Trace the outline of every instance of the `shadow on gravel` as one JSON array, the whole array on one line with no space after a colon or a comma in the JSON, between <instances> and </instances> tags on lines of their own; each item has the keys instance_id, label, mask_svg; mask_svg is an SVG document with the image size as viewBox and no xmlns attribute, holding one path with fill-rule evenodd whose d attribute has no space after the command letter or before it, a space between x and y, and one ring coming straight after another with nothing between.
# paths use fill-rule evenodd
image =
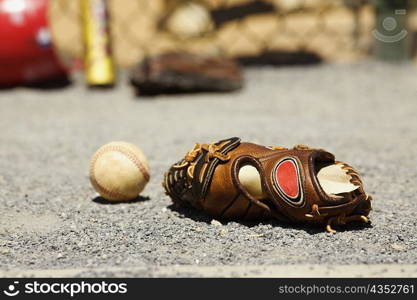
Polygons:
<instances>
[{"instance_id":1,"label":"shadow on gravel","mask_svg":"<svg viewBox=\"0 0 417 300\"><path fill-rule=\"evenodd\" d=\"M109 201L105 199L102 197L98 196L91 200L94 202L103 205L113 205L124 204L128 204L140 202L144 202L150 200L150 197L146 196L139 196L131 200L127 201Z\"/></svg>"},{"instance_id":2,"label":"shadow on gravel","mask_svg":"<svg viewBox=\"0 0 417 300\"><path fill-rule=\"evenodd\" d=\"M288 223L274 219L253 221L237 220L232 220L218 219L222 224L226 224L229 222L235 222L243 225L250 228L261 224L264 225L271 225L271 226L284 228L302 230L306 232L311 235L319 234L327 232L324 225L310 224L298 224ZM167 207L171 210L179 213L181 217L189 218L197 222L204 222L210 224L213 219L217 219L210 216L191 207L178 206L174 204L172 204ZM372 228L372 224L366 224L358 222L352 222L343 227L334 227L337 232L358 231L367 228Z\"/></svg>"},{"instance_id":3,"label":"shadow on gravel","mask_svg":"<svg viewBox=\"0 0 417 300\"><path fill-rule=\"evenodd\" d=\"M40 82L21 84L12 85L0 86L0 91L5 90L12 90L18 88L27 88L37 90L45 90L43 91L52 90L57 90L61 89L66 88L72 85L72 81L67 77L60 77L54 79Z\"/></svg>"},{"instance_id":4,"label":"shadow on gravel","mask_svg":"<svg viewBox=\"0 0 417 300\"><path fill-rule=\"evenodd\" d=\"M185 218L189 218L197 222L204 222L210 224L213 219L213 217L209 216L206 214L191 207L181 206L174 204L170 204L167 208L171 210L179 213L181 217Z\"/></svg>"},{"instance_id":5,"label":"shadow on gravel","mask_svg":"<svg viewBox=\"0 0 417 300\"><path fill-rule=\"evenodd\" d=\"M303 66L310 65L314 65L322 63L323 59L318 55L312 52L304 51L266 51L254 56L242 56L235 58L239 63L245 67L255 67L270 66L274 67L291 66L295 66L299 65Z\"/></svg>"},{"instance_id":6,"label":"shadow on gravel","mask_svg":"<svg viewBox=\"0 0 417 300\"><path fill-rule=\"evenodd\" d=\"M273 220L272 222L268 222L268 224L270 224L284 228L290 228L299 230L303 230L309 234L312 235L323 233L327 233L325 225L313 224L295 224L285 223ZM359 222L353 222L343 226L336 226L332 227L337 231L337 233L353 231L358 231L363 230L366 228L372 228L372 225Z\"/></svg>"}]
</instances>

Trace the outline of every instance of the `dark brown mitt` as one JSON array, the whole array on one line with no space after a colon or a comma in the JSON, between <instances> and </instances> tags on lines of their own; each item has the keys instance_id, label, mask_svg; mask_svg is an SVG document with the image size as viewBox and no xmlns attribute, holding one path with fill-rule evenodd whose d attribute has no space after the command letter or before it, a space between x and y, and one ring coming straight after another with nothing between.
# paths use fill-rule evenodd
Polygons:
<instances>
[{"instance_id":1,"label":"dark brown mitt","mask_svg":"<svg viewBox=\"0 0 417 300\"><path fill-rule=\"evenodd\" d=\"M355 169L344 163L335 160L334 155L321 149L314 149L301 145L289 149L281 147L267 147L250 143L242 143L239 138L231 138L210 144L196 144L192 150L186 154L184 158L170 168L165 174L163 185L168 194L176 204L186 204L205 211L213 216L231 219L256 219L274 217L283 221L316 223L326 225L327 232L335 232L332 225L343 225L352 221L369 222L367 217L371 209L371 196L365 193L361 179Z\"/></svg>"},{"instance_id":2,"label":"dark brown mitt","mask_svg":"<svg viewBox=\"0 0 417 300\"><path fill-rule=\"evenodd\" d=\"M244 80L242 71L239 66L235 61L223 57L199 55L183 52L174 52L156 56L148 57L132 69L130 76L131 83L137 88L138 94L143 95L175 94L180 93L213 92L225 92L234 91L242 88Z\"/></svg>"}]
</instances>

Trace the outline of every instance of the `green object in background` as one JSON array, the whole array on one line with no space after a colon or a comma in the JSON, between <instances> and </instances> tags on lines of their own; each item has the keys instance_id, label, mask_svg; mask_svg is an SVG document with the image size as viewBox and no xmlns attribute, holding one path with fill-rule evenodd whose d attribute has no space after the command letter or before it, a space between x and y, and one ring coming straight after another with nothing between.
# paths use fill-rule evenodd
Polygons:
<instances>
[{"instance_id":1,"label":"green object in background","mask_svg":"<svg viewBox=\"0 0 417 300\"><path fill-rule=\"evenodd\" d=\"M407 16L408 0L373 0L376 12L376 27L373 32L375 39L375 43L374 54L377 59L396 62L399 61L404 61L410 59L411 55L411 45L409 33L407 30Z\"/></svg>"}]
</instances>

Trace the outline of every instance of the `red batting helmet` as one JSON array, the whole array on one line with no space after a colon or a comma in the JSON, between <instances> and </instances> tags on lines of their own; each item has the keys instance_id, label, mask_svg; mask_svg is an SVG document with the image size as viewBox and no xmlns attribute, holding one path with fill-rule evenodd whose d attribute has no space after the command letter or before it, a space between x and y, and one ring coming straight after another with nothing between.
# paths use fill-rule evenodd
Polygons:
<instances>
[{"instance_id":1,"label":"red batting helmet","mask_svg":"<svg viewBox=\"0 0 417 300\"><path fill-rule=\"evenodd\" d=\"M47 12L48 0L0 0L0 86L5 86L34 83L54 79L66 77L66 72L63 66L59 61L52 47L50 31L48 27Z\"/></svg>"}]
</instances>

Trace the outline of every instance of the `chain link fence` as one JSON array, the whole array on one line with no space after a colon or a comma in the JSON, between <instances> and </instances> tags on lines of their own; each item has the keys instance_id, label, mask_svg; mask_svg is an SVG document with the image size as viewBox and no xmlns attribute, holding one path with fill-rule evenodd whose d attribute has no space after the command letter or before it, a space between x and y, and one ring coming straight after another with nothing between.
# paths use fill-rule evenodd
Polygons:
<instances>
[{"instance_id":1,"label":"chain link fence","mask_svg":"<svg viewBox=\"0 0 417 300\"><path fill-rule=\"evenodd\" d=\"M346 62L356 61L369 55L372 47L374 38L371 31L375 28L375 15L373 7L369 0L230 0L108 0L111 19L110 24L114 55L118 66L128 67L136 63L146 55L178 50L212 54L221 54L231 57L243 57L247 59L274 55L280 61L297 57L303 62L302 58L307 54L319 57L327 61ZM81 22L79 0L51 0L50 15L54 40L60 52L65 56L74 58L82 58L83 48L81 33Z\"/></svg>"}]
</instances>

